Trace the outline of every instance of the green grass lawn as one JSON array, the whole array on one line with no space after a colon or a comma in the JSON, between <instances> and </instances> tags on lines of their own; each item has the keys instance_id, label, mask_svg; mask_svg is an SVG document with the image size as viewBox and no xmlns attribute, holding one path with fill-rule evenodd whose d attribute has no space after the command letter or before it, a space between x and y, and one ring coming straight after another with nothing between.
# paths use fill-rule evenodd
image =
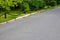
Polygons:
<instances>
[{"instance_id":1,"label":"green grass lawn","mask_svg":"<svg viewBox=\"0 0 60 40\"><path fill-rule=\"evenodd\" d=\"M8 21L16 18L20 16L24 16L24 15L28 14L28 12L25 14L23 13L19 10L13 10L8 13L7 14L7 18L5 19L3 14L5 13L2 11L0 11L0 23ZM43 12L45 9L45 11L48 10L55 8L60 7L60 5L53 7L40 10L34 11L29 12L29 13L38 12L38 11ZM1 17L1 15L2 15L2 16Z\"/></svg>"},{"instance_id":2,"label":"green grass lawn","mask_svg":"<svg viewBox=\"0 0 60 40\"><path fill-rule=\"evenodd\" d=\"M25 15L25 14L18 10L14 10L10 11L8 14L7 12L7 16L6 20L3 14L4 14L3 10L1 13L0 11L0 23L4 22L17 18L18 16L22 16ZM2 15L2 16L1 17L1 15Z\"/></svg>"}]
</instances>

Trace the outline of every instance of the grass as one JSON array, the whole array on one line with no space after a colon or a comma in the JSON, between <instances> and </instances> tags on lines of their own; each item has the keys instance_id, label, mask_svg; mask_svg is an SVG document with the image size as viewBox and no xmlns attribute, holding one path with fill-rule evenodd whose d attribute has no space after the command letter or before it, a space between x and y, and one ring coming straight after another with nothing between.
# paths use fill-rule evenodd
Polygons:
<instances>
[{"instance_id":1,"label":"grass","mask_svg":"<svg viewBox=\"0 0 60 40\"><path fill-rule=\"evenodd\" d=\"M11 11L7 14L7 18L5 19L4 15L2 15L2 12L0 12L0 23L5 22L16 18L20 16L26 15L18 10L13 10L13 11ZM2 16L1 15L2 15Z\"/></svg>"},{"instance_id":2,"label":"grass","mask_svg":"<svg viewBox=\"0 0 60 40\"><path fill-rule=\"evenodd\" d=\"M27 15L23 13L19 10L14 10L10 11L7 15L7 18L5 19L3 14L5 13L2 11L0 13L0 23L9 21L10 20L17 18L17 17ZM42 12L48 10L58 7L60 7L60 5L57 6L48 8L47 8L40 10L34 11L29 12L31 13L38 12ZM2 15L2 16L1 17L1 15Z\"/></svg>"}]
</instances>

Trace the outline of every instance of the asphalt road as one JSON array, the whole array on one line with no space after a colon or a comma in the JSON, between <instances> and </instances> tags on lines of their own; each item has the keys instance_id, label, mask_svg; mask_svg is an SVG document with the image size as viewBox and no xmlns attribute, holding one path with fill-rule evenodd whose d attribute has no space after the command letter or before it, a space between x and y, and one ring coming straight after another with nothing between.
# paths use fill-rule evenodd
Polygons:
<instances>
[{"instance_id":1,"label":"asphalt road","mask_svg":"<svg viewBox=\"0 0 60 40\"><path fill-rule=\"evenodd\" d=\"M17 20L12 22L1 25L0 26L0 40L60 40L60 8L56 8L56 9L49 10L45 12L41 13L38 13L32 16L26 18L20 19Z\"/></svg>"}]
</instances>

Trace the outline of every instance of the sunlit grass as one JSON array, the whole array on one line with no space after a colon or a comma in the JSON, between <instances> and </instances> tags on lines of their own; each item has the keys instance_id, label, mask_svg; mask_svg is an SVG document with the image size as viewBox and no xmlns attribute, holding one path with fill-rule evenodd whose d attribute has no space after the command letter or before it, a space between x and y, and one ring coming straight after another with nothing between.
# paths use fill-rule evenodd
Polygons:
<instances>
[{"instance_id":1,"label":"sunlit grass","mask_svg":"<svg viewBox=\"0 0 60 40\"><path fill-rule=\"evenodd\" d=\"M8 13L7 14L7 18L4 17L4 15L2 15L2 11L0 14L3 16L0 16L0 23L4 22L17 18L17 17L25 15L25 14L17 10L18 11L11 11Z\"/></svg>"},{"instance_id":2,"label":"sunlit grass","mask_svg":"<svg viewBox=\"0 0 60 40\"><path fill-rule=\"evenodd\" d=\"M28 12L25 14L23 13L19 10L13 10L8 13L7 14L7 18L5 19L3 14L5 13L2 11L0 11L0 23L8 21L16 18L20 16L23 16L29 13L38 12L38 11L42 12L48 10L55 8L60 7L60 5L57 6L48 8L46 6L45 9L34 11ZM2 16L1 17L1 15L2 15Z\"/></svg>"}]
</instances>

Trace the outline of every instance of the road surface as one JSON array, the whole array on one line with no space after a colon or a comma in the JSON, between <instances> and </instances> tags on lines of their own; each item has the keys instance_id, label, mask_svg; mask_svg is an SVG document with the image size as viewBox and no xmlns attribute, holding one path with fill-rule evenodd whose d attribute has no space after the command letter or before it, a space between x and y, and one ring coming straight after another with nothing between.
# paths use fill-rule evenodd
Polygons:
<instances>
[{"instance_id":1,"label":"road surface","mask_svg":"<svg viewBox=\"0 0 60 40\"><path fill-rule=\"evenodd\" d=\"M60 40L60 8L54 8L56 9L49 10L45 12L39 13L39 12L36 14L32 16L26 18L20 19L17 20L12 22L1 25L0 26L0 40Z\"/></svg>"}]
</instances>

